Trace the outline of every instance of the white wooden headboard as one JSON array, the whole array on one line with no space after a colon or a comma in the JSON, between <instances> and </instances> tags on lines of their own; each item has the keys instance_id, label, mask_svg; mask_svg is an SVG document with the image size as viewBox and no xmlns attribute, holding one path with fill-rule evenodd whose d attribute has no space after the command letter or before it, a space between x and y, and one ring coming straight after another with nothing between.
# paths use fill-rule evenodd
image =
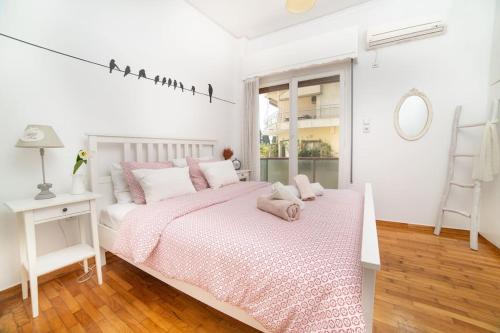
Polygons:
<instances>
[{"instance_id":1,"label":"white wooden headboard","mask_svg":"<svg viewBox=\"0 0 500 333\"><path fill-rule=\"evenodd\" d=\"M88 134L88 147L90 155L89 164L91 191L102 194L103 198L98 201L98 211L99 209L115 202L110 173L110 168L112 163L118 163L122 161L136 161L143 162L166 161L189 156L194 157L211 156L215 156L216 146L216 140L198 139L187 139L165 138L138 136L125 136L93 134Z\"/></svg>"}]
</instances>

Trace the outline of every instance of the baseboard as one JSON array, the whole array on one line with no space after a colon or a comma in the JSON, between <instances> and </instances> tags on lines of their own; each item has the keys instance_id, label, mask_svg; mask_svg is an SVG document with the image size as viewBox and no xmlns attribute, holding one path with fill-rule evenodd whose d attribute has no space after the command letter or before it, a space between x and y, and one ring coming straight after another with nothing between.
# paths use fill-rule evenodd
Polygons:
<instances>
[{"instance_id":1,"label":"baseboard","mask_svg":"<svg viewBox=\"0 0 500 333\"><path fill-rule=\"evenodd\" d=\"M492 244L500 250L500 245L499 247L500 243L499 245L495 244L496 243L492 241L485 236L480 232L479 231L479 235L483 238L487 240L488 242Z\"/></svg>"},{"instance_id":2,"label":"baseboard","mask_svg":"<svg viewBox=\"0 0 500 333\"><path fill-rule=\"evenodd\" d=\"M395 221L377 220L377 226L382 227L399 228L408 230L419 231L423 231L433 233L434 231L434 226L426 225L413 224L404 222ZM469 237L469 230L451 228L447 227L442 227L440 236L446 237L449 236L457 236L468 239ZM479 238L490 244L495 248L500 249L496 245L479 233Z\"/></svg>"},{"instance_id":3,"label":"baseboard","mask_svg":"<svg viewBox=\"0 0 500 333\"><path fill-rule=\"evenodd\" d=\"M411 223L399 221L385 220L377 220L377 222L382 222L386 223L399 224L414 226L419 227L425 227L433 229L436 227L433 225L427 224ZM453 230L458 230L467 231L468 233L468 229L464 228L455 228L443 226L442 229Z\"/></svg>"},{"instance_id":4,"label":"baseboard","mask_svg":"<svg viewBox=\"0 0 500 333\"><path fill-rule=\"evenodd\" d=\"M377 225L383 226L387 226L401 228L416 230L424 230L433 232L435 227L430 225L416 224L404 222L397 221L377 220ZM465 235L469 235L469 231L464 229L459 229L446 227L442 227L441 232L444 232L448 234Z\"/></svg>"}]
</instances>

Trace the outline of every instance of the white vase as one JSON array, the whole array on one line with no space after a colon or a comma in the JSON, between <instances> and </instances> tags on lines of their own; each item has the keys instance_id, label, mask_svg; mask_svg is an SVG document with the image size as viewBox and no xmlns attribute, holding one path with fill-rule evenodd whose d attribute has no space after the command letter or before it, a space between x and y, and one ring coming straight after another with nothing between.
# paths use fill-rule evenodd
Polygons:
<instances>
[{"instance_id":1,"label":"white vase","mask_svg":"<svg viewBox=\"0 0 500 333\"><path fill-rule=\"evenodd\" d=\"M85 183L85 174L74 174L72 180L72 189L71 193L74 195L82 194L86 192Z\"/></svg>"}]
</instances>

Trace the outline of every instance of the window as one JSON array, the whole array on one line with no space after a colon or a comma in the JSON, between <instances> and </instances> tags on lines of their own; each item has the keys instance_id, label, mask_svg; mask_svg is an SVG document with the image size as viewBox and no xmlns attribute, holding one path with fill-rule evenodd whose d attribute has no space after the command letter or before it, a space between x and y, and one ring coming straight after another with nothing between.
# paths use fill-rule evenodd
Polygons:
<instances>
[{"instance_id":1,"label":"window","mask_svg":"<svg viewBox=\"0 0 500 333\"><path fill-rule=\"evenodd\" d=\"M306 174L312 182L319 182L327 188L336 188L344 186L349 183L350 163L350 89L346 89L346 80L348 76L345 65L341 70L308 75L293 73L280 84L272 84L273 79L267 79L270 83L266 85L266 80L261 81L259 112L260 120L261 145L260 150L261 180L272 182L293 183L293 178L297 173Z\"/></svg>"}]
</instances>

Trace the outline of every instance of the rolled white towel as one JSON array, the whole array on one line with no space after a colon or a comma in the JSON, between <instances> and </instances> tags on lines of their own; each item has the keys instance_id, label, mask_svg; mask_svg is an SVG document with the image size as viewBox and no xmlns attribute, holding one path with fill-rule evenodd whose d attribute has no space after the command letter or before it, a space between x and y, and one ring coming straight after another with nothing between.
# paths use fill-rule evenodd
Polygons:
<instances>
[{"instance_id":1,"label":"rolled white towel","mask_svg":"<svg viewBox=\"0 0 500 333\"><path fill-rule=\"evenodd\" d=\"M316 183L312 183L311 186L316 196L320 196L324 195L324 190L325 190L321 184L317 182ZM299 191L295 185L284 185L285 189L286 188L293 194L298 198L300 199L300 195Z\"/></svg>"},{"instance_id":2,"label":"rolled white towel","mask_svg":"<svg viewBox=\"0 0 500 333\"><path fill-rule=\"evenodd\" d=\"M277 182L272 185L272 192L270 196L269 197L270 199L287 200L299 205L300 209L304 209L305 205L305 203L301 200L289 190L286 186L279 182Z\"/></svg>"},{"instance_id":3,"label":"rolled white towel","mask_svg":"<svg viewBox=\"0 0 500 333\"><path fill-rule=\"evenodd\" d=\"M324 194L324 190L325 190L323 186L318 182L314 183L311 184L311 185L316 196L322 196Z\"/></svg>"},{"instance_id":4,"label":"rolled white towel","mask_svg":"<svg viewBox=\"0 0 500 333\"><path fill-rule=\"evenodd\" d=\"M294 177L295 184L300 192L300 196L301 200L306 201L310 201L315 200L316 196L313 190L310 182L308 176L303 174L299 174Z\"/></svg>"}]
</instances>

